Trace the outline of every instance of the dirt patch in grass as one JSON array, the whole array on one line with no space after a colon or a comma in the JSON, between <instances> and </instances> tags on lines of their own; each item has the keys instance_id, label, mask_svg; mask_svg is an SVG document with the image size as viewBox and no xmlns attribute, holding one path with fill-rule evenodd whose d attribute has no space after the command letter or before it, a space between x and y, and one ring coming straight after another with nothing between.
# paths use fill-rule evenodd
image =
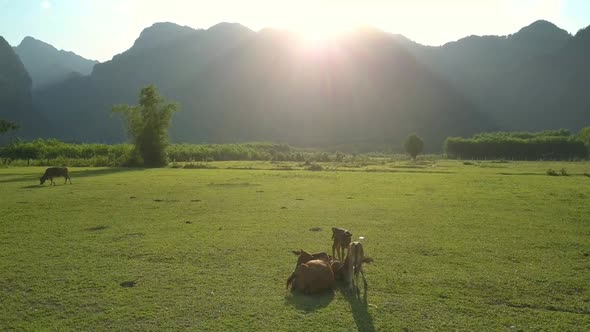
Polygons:
<instances>
[{"instance_id":1,"label":"dirt patch in grass","mask_svg":"<svg viewBox=\"0 0 590 332\"><path fill-rule=\"evenodd\" d=\"M98 231L103 230L108 228L108 226L100 225L92 227L85 229L88 231Z\"/></svg>"},{"instance_id":2,"label":"dirt patch in grass","mask_svg":"<svg viewBox=\"0 0 590 332\"><path fill-rule=\"evenodd\" d=\"M257 186L261 186L261 184L251 183L246 182L244 183L209 183L208 186L213 187L244 187Z\"/></svg>"},{"instance_id":3,"label":"dirt patch in grass","mask_svg":"<svg viewBox=\"0 0 590 332\"><path fill-rule=\"evenodd\" d=\"M119 284L119 285L124 288L128 288L135 287L137 283L134 281L124 281Z\"/></svg>"}]
</instances>

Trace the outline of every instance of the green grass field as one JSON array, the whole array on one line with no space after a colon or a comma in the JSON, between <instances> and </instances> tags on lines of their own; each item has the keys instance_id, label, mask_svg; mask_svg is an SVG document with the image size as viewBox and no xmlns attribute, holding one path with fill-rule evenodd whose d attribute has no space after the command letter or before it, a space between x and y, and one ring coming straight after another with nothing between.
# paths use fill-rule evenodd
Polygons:
<instances>
[{"instance_id":1,"label":"green grass field","mask_svg":"<svg viewBox=\"0 0 590 332\"><path fill-rule=\"evenodd\" d=\"M42 168L0 168L0 330L164 330L227 331L419 331L423 330L508 331L588 331L590 327L590 179L590 163L543 162L479 163L468 165L453 161L438 161L417 166L402 162L359 166L323 166L340 171L274 170L291 166L261 162L211 163L219 169L146 169L70 168L73 184L63 185L63 179L57 179L57 186L38 186ZM289 250L331 251L331 226L349 228L355 237L364 236L365 253L376 260L365 268L369 288L356 296L339 290L312 298L285 291L285 281L294 268L296 258ZM566 168L570 176L546 176L546 169Z\"/></svg>"}]
</instances>

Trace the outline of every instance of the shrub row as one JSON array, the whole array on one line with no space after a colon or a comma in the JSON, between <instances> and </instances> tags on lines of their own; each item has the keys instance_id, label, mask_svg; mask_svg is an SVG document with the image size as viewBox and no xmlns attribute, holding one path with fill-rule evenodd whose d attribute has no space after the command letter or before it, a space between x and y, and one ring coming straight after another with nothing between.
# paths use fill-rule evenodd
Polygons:
<instances>
[{"instance_id":1,"label":"shrub row","mask_svg":"<svg viewBox=\"0 0 590 332\"><path fill-rule=\"evenodd\" d=\"M52 139L45 140L39 139L29 142L18 141L0 149L0 157L3 163L23 163L18 161L25 161L27 165L32 164L42 166L62 163L70 165L76 164L88 166L117 166L134 165L133 159L137 157L133 152L133 146L128 144L111 145L99 144L85 144L67 143ZM315 162L322 162L360 160L363 156L349 155L339 153L329 154L325 152L297 149L286 144L266 143L246 143L242 144L173 144L167 147L168 158L173 162L243 161L245 160ZM93 160L97 164L92 164Z\"/></svg>"},{"instance_id":2,"label":"shrub row","mask_svg":"<svg viewBox=\"0 0 590 332\"><path fill-rule=\"evenodd\" d=\"M472 138L450 137L445 140L444 145L445 152L449 158L464 159L500 159L523 160L567 160L584 159L588 157L588 152L583 142L572 136L564 136L568 131L548 131L539 133L517 133L513 134L507 133L489 133L476 135ZM554 132L555 136L551 136L551 132Z\"/></svg>"},{"instance_id":3,"label":"shrub row","mask_svg":"<svg viewBox=\"0 0 590 332\"><path fill-rule=\"evenodd\" d=\"M102 164L123 160L130 154L133 148L131 145L123 144L117 145L95 144L71 144L52 139L45 140L40 139L29 142L16 142L0 149L0 157L6 161L15 160L45 160L70 159L83 159L88 160L100 158Z\"/></svg>"}]
</instances>

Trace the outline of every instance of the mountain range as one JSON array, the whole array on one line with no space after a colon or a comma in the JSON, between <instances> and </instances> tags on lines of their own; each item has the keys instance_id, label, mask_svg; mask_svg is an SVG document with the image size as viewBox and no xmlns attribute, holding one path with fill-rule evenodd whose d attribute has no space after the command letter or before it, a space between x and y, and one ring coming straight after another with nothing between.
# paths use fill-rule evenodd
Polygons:
<instances>
[{"instance_id":1,"label":"mountain range","mask_svg":"<svg viewBox=\"0 0 590 332\"><path fill-rule=\"evenodd\" d=\"M298 34L278 29L266 29L256 32L238 24L221 23L206 30L198 30L170 23L157 23L143 31L130 49L103 63L98 63L61 51L63 61L58 75L43 75L58 51L48 45L28 37L15 49L33 79L27 81L26 71L5 72L2 65L9 57L16 69L18 57L0 45L0 79L23 83L23 96L32 95L32 106L23 106L42 127L23 123L20 135L26 137L55 137L71 141L120 142L126 139L122 120L109 114L112 104L135 103L139 89L148 84L155 84L166 98L180 103L183 109L172 118L171 139L177 142L226 142L264 140L280 141L303 146L331 146L340 145L391 146L398 150L404 137L414 132L423 137L429 151L439 151L444 137L467 135L488 130L536 130L566 128L575 131L590 123L590 28L582 29L574 36L547 21L538 21L509 36L472 36L437 47L420 45L400 35L391 34L368 27L360 28L323 43L312 45ZM17 120L16 114L26 114L23 109L11 108L0 115ZM26 52L32 45L49 52Z\"/></svg>"},{"instance_id":2,"label":"mountain range","mask_svg":"<svg viewBox=\"0 0 590 332\"><path fill-rule=\"evenodd\" d=\"M22 126L27 128L27 131L31 131L30 120L33 116L31 88L32 81L25 67L6 40L0 36L0 119L13 121Z\"/></svg>"},{"instance_id":3,"label":"mountain range","mask_svg":"<svg viewBox=\"0 0 590 332\"><path fill-rule=\"evenodd\" d=\"M51 45L31 37L25 37L19 45L13 49L23 63L32 79L33 89L37 89L52 84L59 83L72 76L85 76L90 74L94 65L99 62L86 59L72 52L57 49Z\"/></svg>"}]
</instances>

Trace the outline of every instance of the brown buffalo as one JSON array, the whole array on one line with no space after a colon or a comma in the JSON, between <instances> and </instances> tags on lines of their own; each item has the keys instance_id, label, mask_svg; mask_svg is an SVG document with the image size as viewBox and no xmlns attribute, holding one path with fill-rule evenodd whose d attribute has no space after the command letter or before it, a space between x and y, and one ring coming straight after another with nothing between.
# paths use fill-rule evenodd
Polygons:
<instances>
[{"instance_id":1,"label":"brown buffalo","mask_svg":"<svg viewBox=\"0 0 590 332\"><path fill-rule=\"evenodd\" d=\"M322 260L329 263L331 260L330 256L326 252L312 253L307 252L301 249L298 251L292 251L292 253L298 256L297 262L294 270L290 276L287 280L287 289L295 276L297 269L301 264L304 264L312 260Z\"/></svg>"},{"instance_id":2,"label":"brown buffalo","mask_svg":"<svg viewBox=\"0 0 590 332\"><path fill-rule=\"evenodd\" d=\"M64 177L65 180L64 185L69 180L71 185L71 179L68 173L68 169L65 167L51 167L46 169L45 173L43 175L40 179L40 185L44 184L46 180L50 180L52 185L56 185L55 184L53 180L54 177Z\"/></svg>"},{"instance_id":3,"label":"brown buffalo","mask_svg":"<svg viewBox=\"0 0 590 332\"><path fill-rule=\"evenodd\" d=\"M315 259L299 265L287 281L287 287L291 286L292 289L301 291L305 294L314 294L331 289L333 286L335 281L333 272L329 263L320 259Z\"/></svg>"},{"instance_id":4,"label":"brown buffalo","mask_svg":"<svg viewBox=\"0 0 590 332\"><path fill-rule=\"evenodd\" d=\"M344 251L348 248L352 238L352 234L350 231L340 228L332 227L332 240L333 238L332 253L334 258L338 258L338 260L343 261L345 258Z\"/></svg>"},{"instance_id":5,"label":"brown buffalo","mask_svg":"<svg viewBox=\"0 0 590 332\"><path fill-rule=\"evenodd\" d=\"M301 249L298 251L292 251L292 253L298 256L298 258L295 269L296 268L301 264L305 263L312 260L317 259L323 260L327 262L331 262L331 257L326 253L325 252L313 253L309 253Z\"/></svg>"},{"instance_id":6,"label":"brown buffalo","mask_svg":"<svg viewBox=\"0 0 590 332\"><path fill-rule=\"evenodd\" d=\"M356 241L349 244L348 254L341 270L342 271L342 275L349 289L353 289L354 285L353 280L353 276L356 281L357 286L358 282L359 271L362 276L365 288L367 286L367 282L365 276L363 268L363 263L370 263L374 260L369 257L364 255L364 249L362 243Z\"/></svg>"}]
</instances>

